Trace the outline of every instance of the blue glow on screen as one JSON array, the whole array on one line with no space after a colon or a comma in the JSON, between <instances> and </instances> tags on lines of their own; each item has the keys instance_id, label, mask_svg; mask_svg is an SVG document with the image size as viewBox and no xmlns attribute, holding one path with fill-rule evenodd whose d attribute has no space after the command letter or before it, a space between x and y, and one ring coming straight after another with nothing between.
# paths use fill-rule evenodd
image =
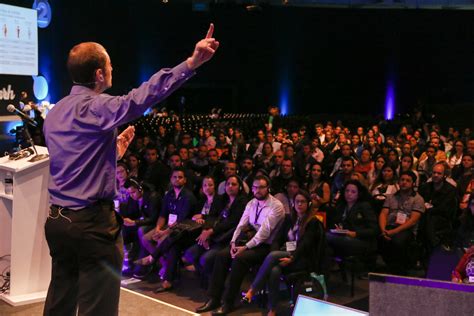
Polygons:
<instances>
[{"instance_id":1,"label":"blue glow on screen","mask_svg":"<svg viewBox=\"0 0 474 316\"><path fill-rule=\"evenodd\" d=\"M288 87L284 86L285 87L282 87L280 91L279 104L280 111L281 115L287 115L288 113L288 108L289 96Z\"/></svg>"}]
</instances>

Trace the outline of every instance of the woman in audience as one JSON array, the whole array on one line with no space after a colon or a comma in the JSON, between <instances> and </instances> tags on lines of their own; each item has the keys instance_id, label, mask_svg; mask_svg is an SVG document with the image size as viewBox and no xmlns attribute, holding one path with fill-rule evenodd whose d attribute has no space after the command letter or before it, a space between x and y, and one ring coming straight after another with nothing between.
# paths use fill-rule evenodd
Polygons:
<instances>
[{"instance_id":1,"label":"woman in audience","mask_svg":"<svg viewBox=\"0 0 474 316\"><path fill-rule=\"evenodd\" d=\"M323 210L324 206L330 201L330 187L328 183L324 180L323 176L323 172L322 163L316 162L311 165L310 170L310 177L307 186L307 190L311 196L312 208L316 210Z\"/></svg>"},{"instance_id":2,"label":"woman in audience","mask_svg":"<svg viewBox=\"0 0 474 316\"><path fill-rule=\"evenodd\" d=\"M368 254L376 250L378 229L377 219L370 203L371 198L367 189L357 180L350 180L344 185L342 198L338 202L335 209L333 223L335 228L326 234L329 245L337 255L346 256Z\"/></svg>"},{"instance_id":3,"label":"woman in audience","mask_svg":"<svg viewBox=\"0 0 474 316\"><path fill-rule=\"evenodd\" d=\"M273 148L271 143L267 142L266 141L263 145L262 149L262 153L256 157L256 166L259 168L263 168L268 171L269 170L270 170L273 164Z\"/></svg>"},{"instance_id":4,"label":"woman in audience","mask_svg":"<svg viewBox=\"0 0 474 316\"><path fill-rule=\"evenodd\" d=\"M474 193L471 193L469 197L468 203L468 207L462 211L462 214L460 218L460 226L457 233L456 246L461 248L465 248L469 246L473 242L474 238Z\"/></svg>"},{"instance_id":5,"label":"woman in audience","mask_svg":"<svg viewBox=\"0 0 474 316\"><path fill-rule=\"evenodd\" d=\"M280 231L280 237L277 243L284 248L280 251L273 251L266 257L257 274L250 288L246 293L243 300L247 302L251 302L254 295L266 285L268 290L268 316L275 316L278 299L280 277L283 272L303 271L320 273L321 262L324 255L322 250L325 244L324 231L322 224L314 215L310 210L311 199L309 195L306 191L299 191L295 197L294 206L290 215L286 217Z\"/></svg>"},{"instance_id":6,"label":"woman in audience","mask_svg":"<svg viewBox=\"0 0 474 316\"><path fill-rule=\"evenodd\" d=\"M369 172L367 177L369 185L369 187L371 187L379 176L383 167L386 163L386 158L380 155L376 157L374 164L374 168Z\"/></svg>"},{"instance_id":7,"label":"woman in audience","mask_svg":"<svg viewBox=\"0 0 474 316\"><path fill-rule=\"evenodd\" d=\"M117 200L120 206L126 203L129 197L129 195L127 190L124 186L125 183L129 176L129 171L126 164L122 163L117 163L116 173L117 189L117 196L116 200Z\"/></svg>"},{"instance_id":8,"label":"woman in audience","mask_svg":"<svg viewBox=\"0 0 474 316\"><path fill-rule=\"evenodd\" d=\"M222 198L222 206L215 221L208 221L203 224L203 228L201 233L197 239L197 243L186 250L184 256L185 261L194 265L195 269L204 276L208 276L212 271L215 255L228 244L232 237L234 231L243 213L248 199L243 188L242 180L238 176L232 175L227 178L225 184L225 193Z\"/></svg>"},{"instance_id":9,"label":"woman in audience","mask_svg":"<svg viewBox=\"0 0 474 316\"><path fill-rule=\"evenodd\" d=\"M399 167L400 162L399 158L399 154L397 150L393 148L389 149L387 157L388 157L388 163L392 165L395 169L398 169Z\"/></svg>"},{"instance_id":10,"label":"woman in audience","mask_svg":"<svg viewBox=\"0 0 474 316\"><path fill-rule=\"evenodd\" d=\"M377 199L384 200L387 195L396 193L398 190L397 178L396 174L396 170L393 166L389 164L385 164L383 167L381 172L370 188L371 195Z\"/></svg>"},{"instance_id":11,"label":"woman in audience","mask_svg":"<svg viewBox=\"0 0 474 316\"><path fill-rule=\"evenodd\" d=\"M451 169L460 164L461 164L463 156L464 150L464 143L460 140L456 140L453 147L447 154L448 157L447 162L449 166Z\"/></svg>"},{"instance_id":12,"label":"woman in audience","mask_svg":"<svg viewBox=\"0 0 474 316\"><path fill-rule=\"evenodd\" d=\"M401 162L398 171L398 175L402 172L407 171L411 171L417 176L417 180L415 184L416 187L420 186L419 185L419 176L417 171L415 170L414 169L414 158L412 155L408 154L403 154L401 158Z\"/></svg>"},{"instance_id":13,"label":"woman in audience","mask_svg":"<svg viewBox=\"0 0 474 316\"><path fill-rule=\"evenodd\" d=\"M373 170L374 166L374 162L371 159L371 154L369 150L367 149L363 149L360 155L360 159L356 166L355 165L354 171L365 175L365 177L368 177L369 173Z\"/></svg>"},{"instance_id":14,"label":"woman in audience","mask_svg":"<svg viewBox=\"0 0 474 316\"><path fill-rule=\"evenodd\" d=\"M218 214L221 209L222 205L222 200L217 194L217 190L216 186L215 181L211 176L205 176L202 181L201 191L202 193L197 205L197 209L200 212L192 216L192 220L199 224L203 224L206 222L212 222L217 218Z\"/></svg>"},{"instance_id":15,"label":"woman in audience","mask_svg":"<svg viewBox=\"0 0 474 316\"><path fill-rule=\"evenodd\" d=\"M458 181L463 177L472 173L472 169L474 166L473 156L467 153L464 153L462 159L461 164L455 166L452 170L452 178L456 181Z\"/></svg>"},{"instance_id":16,"label":"woman in audience","mask_svg":"<svg viewBox=\"0 0 474 316\"><path fill-rule=\"evenodd\" d=\"M295 178L290 178L285 186L284 192L282 192L275 194L275 198L279 200L283 205L284 206L285 214L289 214L291 210L294 206L293 204L294 202L294 197L296 193L300 190L300 182Z\"/></svg>"},{"instance_id":17,"label":"woman in audience","mask_svg":"<svg viewBox=\"0 0 474 316\"><path fill-rule=\"evenodd\" d=\"M132 153L127 156L127 159L126 159L129 171L129 177L134 177L140 179L141 179L142 172L141 167L141 162L139 156L133 153Z\"/></svg>"}]
</instances>

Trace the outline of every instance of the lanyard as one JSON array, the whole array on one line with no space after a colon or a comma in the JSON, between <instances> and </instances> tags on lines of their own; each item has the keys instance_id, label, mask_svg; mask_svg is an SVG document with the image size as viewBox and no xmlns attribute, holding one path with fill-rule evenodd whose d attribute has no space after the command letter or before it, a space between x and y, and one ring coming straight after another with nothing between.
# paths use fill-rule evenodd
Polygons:
<instances>
[{"instance_id":1,"label":"lanyard","mask_svg":"<svg viewBox=\"0 0 474 316\"><path fill-rule=\"evenodd\" d=\"M257 225L258 224L258 220L262 211L264 207L264 204L259 210L259 204L257 201L256 209L256 213L254 223L254 225Z\"/></svg>"}]
</instances>

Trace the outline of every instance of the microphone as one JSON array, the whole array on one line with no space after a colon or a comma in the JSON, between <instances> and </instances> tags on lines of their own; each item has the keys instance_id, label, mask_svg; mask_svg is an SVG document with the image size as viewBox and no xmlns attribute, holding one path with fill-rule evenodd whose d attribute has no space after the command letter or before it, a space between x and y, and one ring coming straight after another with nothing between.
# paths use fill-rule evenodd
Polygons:
<instances>
[{"instance_id":1,"label":"microphone","mask_svg":"<svg viewBox=\"0 0 474 316\"><path fill-rule=\"evenodd\" d=\"M7 110L12 113L14 113L20 117L26 122L35 127L37 127L37 122L21 111L16 108L13 104L9 104L7 107Z\"/></svg>"}]
</instances>

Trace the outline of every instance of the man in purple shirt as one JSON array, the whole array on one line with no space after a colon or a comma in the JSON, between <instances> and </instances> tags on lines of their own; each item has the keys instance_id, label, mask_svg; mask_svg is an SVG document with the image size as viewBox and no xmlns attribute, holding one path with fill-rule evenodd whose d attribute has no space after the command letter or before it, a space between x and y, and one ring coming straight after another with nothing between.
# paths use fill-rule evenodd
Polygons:
<instances>
[{"instance_id":1,"label":"man in purple shirt","mask_svg":"<svg viewBox=\"0 0 474 316\"><path fill-rule=\"evenodd\" d=\"M212 58L220 43L212 37L214 27L211 23L206 37L197 43L191 57L172 69L162 69L138 88L123 96L112 96L102 93L112 86L112 65L106 50L100 44L89 42L76 45L69 53L67 65L74 84L69 95L59 101L49 113L44 124L44 132L50 156L50 173L49 188L51 208L45 227L45 231L52 258L52 275L43 315L76 315L76 309L80 315L117 315L120 289L120 274L122 262L122 240L120 236L121 221L114 212L112 201L116 195L115 178L116 161L125 151L134 136L134 128L130 127L117 137L117 127L138 118L151 106L163 100L192 76L195 69Z\"/></svg>"}]
</instances>

